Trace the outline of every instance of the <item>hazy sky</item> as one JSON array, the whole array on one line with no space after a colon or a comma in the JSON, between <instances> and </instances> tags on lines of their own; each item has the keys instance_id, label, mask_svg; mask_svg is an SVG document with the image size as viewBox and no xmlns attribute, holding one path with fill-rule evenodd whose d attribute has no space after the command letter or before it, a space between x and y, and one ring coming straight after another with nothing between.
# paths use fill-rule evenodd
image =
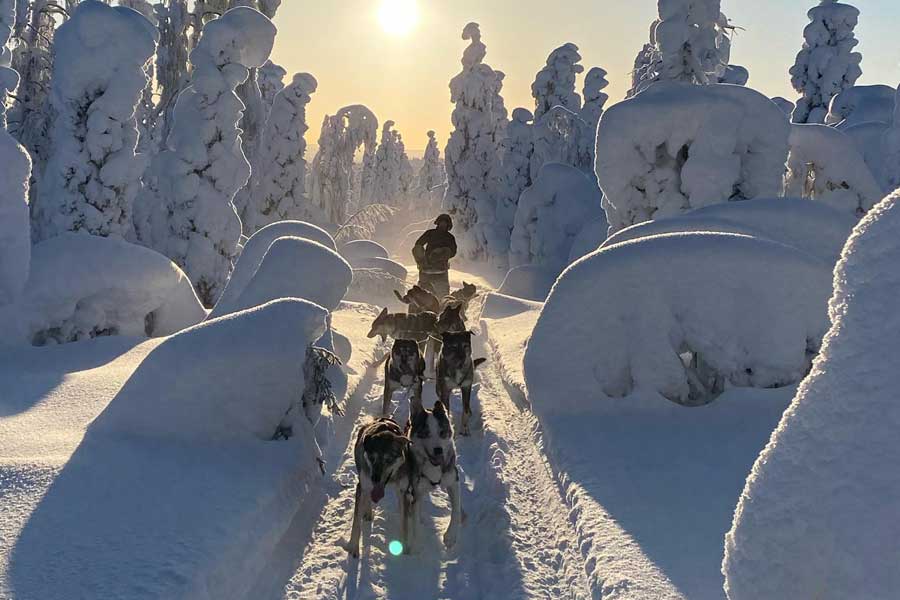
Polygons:
<instances>
[{"instance_id":1,"label":"hazy sky","mask_svg":"<svg viewBox=\"0 0 900 600\"><path fill-rule=\"evenodd\" d=\"M578 44L586 69L598 65L608 70L610 104L625 96L635 55L648 38L649 26L656 14L656 0L417 0L419 21L406 36L388 33L379 21L379 9L384 0L285 0L275 21L279 28L273 59L291 73L302 71L313 73L320 85L308 109L310 146L316 142L323 117L350 103L365 103L381 120L394 119L412 156L420 154L426 143L426 130L436 130L442 149L450 128L449 79L460 71L460 59L466 44L459 35L467 21L479 21L488 53L485 62L506 74L503 93L508 109L523 106L534 109L529 86L551 50L567 41ZM751 74L750 85L768 94L795 98L787 72L800 48L807 9L818 3L814 0L723 0L722 9L739 29L733 43L732 62L746 66ZM900 84L900 0L856 0L850 2L862 11L857 35L864 58L862 83Z\"/></svg>"}]
</instances>

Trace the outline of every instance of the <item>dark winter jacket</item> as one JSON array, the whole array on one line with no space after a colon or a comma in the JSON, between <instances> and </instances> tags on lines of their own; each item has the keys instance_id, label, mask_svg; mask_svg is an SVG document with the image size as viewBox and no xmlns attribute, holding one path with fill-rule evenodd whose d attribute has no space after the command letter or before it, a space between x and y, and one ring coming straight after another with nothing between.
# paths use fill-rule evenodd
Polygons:
<instances>
[{"instance_id":1,"label":"dark winter jacket","mask_svg":"<svg viewBox=\"0 0 900 600\"><path fill-rule=\"evenodd\" d=\"M415 243L413 250L413 255L416 259L420 270L426 273L441 273L449 270L449 260L457 254L457 244L455 238L450 232L437 229L432 229L425 232Z\"/></svg>"}]
</instances>

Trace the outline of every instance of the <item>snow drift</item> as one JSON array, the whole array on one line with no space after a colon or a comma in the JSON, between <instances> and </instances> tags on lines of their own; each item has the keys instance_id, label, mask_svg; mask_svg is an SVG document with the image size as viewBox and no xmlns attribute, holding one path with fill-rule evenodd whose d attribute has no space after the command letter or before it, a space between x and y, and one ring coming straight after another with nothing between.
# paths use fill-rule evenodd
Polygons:
<instances>
[{"instance_id":1,"label":"snow drift","mask_svg":"<svg viewBox=\"0 0 900 600\"><path fill-rule=\"evenodd\" d=\"M390 254L382 245L370 240L355 240L342 245L339 251L344 258L351 262L358 259L372 258L374 257L388 259Z\"/></svg>"},{"instance_id":2,"label":"snow drift","mask_svg":"<svg viewBox=\"0 0 900 600\"><path fill-rule=\"evenodd\" d=\"M765 96L749 88L720 84L700 86L671 82L659 82L640 94L608 109L601 118L597 137L596 174L605 195L604 206L612 233L630 225L656 218L669 217L694 208L727 201L780 195L790 129L786 115Z\"/></svg>"},{"instance_id":3,"label":"snow drift","mask_svg":"<svg viewBox=\"0 0 900 600\"><path fill-rule=\"evenodd\" d=\"M2 341L39 345L71 342L104 335L154 336L167 335L199 322L207 316L185 275L175 264L154 251L116 239L70 233L66 233L35 245L32 251L31 272L20 302L0 309L0 329L8 333Z\"/></svg>"},{"instance_id":4,"label":"snow drift","mask_svg":"<svg viewBox=\"0 0 900 600\"><path fill-rule=\"evenodd\" d=\"M592 179L574 167L558 163L547 163L541 170L533 185L525 190L520 197L511 238L509 261L511 267L533 264L563 267L567 263L573 242L585 224L603 217L600 191Z\"/></svg>"},{"instance_id":5,"label":"snow drift","mask_svg":"<svg viewBox=\"0 0 900 600\"><path fill-rule=\"evenodd\" d=\"M845 129L852 126L870 122L878 122L889 124L893 121L896 89L885 85L872 85L868 86L855 86L844 90L832 98L824 124L835 126L839 129Z\"/></svg>"},{"instance_id":6,"label":"snow drift","mask_svg":"<svg viewBox=\"0 0 900 600\"><path fill-rule=\"evenodd\" d=\"M210 318L216 318L248 309L281 298L302 298L330 310L335 310L348 291L352 278L352 269L336 252L316 242L298 237L280 237L272 243L252 277L241 292L223 302L219 302L210 314Z\"/></svg>"},{"instance_id":7,"label":"snow drift","mask_svg":"<svg viewBox=\"0 0 900 600\"><path fill-rule=\"evenodd\" d=\"M742 234L767 239L799 249L834 265L839 258L843 247L857 221L855 217L819 202L794 198L768 198L713 205L692 211L678 217L656 220L635 225L618 232L604 242L602 248L632 240L667 233L690 232L714 232Z\"/></svg>"},{"instance_id":8,"label":"snow drift","mask_svg":"<svg viewBox=\"0 0 900 600\"><path fill-rule=\"evenodd\" d=\"M570 250L568 263L571 263L599 248L607 238L608 230L608 224L604 216L585 225L574 239Z\"/></svg>"},{"instance_id":9,"label":"snow drift","mask_svg":"<svg viewBox=\"0 0 900 600\"><path fill-rule=\"evenodd\" d=\"M559 274L559 266L553 266L549 267L534 265L525 265L509 270L498 289L498 293L509 296L542 303L547 297Z\"/></svg>"},{"instance_id":10,"label":"snow drift","mask_svg":"<svg viewBox=\"0 0 900 600\"><path fill-rule=\"evenodd\" d=\"M895 474L900 454L897 432L900 414L896 396L900 378L896 363L900 333L900 318L894 306L900 287L896 265L900 257L900 241L895 234L900 223L900 194L894 194L875 207L853 232L835 272L835 291L829 306L832 326L816 363L751 472L735 514L734 524L726 539L726 554L723 567L729 599L814 597L823 599L856 598L885 599L895 597L900 586L900 521L896 499L900 494L900 481Z\"/></svg>"},{"instance_id":11,"label":"snow drift","mask_svg":"<svg viewBox=\"0 0 900 600\"><path fill-rule=\"evenodd\" d=\"M628 396L636 391L653 392L683 405L705 403L719 395L727 385L746 387L779 387L798 382L805 374L827 328L825 304L832 288L828 264L794 249L765 240L731 234L695 233L662 235L616 245L587 256L568 268L556 282L536 325L525 356L525 378L537 410L577 410L585 398ZM560 379L568 381L572 392L562 396L552 392Z\"/></svg>"}]
</instances>

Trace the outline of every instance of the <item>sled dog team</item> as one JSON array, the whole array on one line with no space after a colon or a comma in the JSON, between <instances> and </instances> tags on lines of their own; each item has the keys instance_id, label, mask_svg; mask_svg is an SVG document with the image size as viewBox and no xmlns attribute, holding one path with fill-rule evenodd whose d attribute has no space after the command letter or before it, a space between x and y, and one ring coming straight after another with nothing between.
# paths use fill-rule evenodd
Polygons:
<instances>
[{"instance_id":1,"label":"sled dog team","mask_svg":"<svg viewBox=\"0 0 900 600\"><path fill-rule=\"evenodd\" d=\"M345 548L352 557L359 557L362 520L372 521L373 506L383 498L387 487L393 487L400 502L400 540L404 553L410 553L416 543L420 504L433 488L440 486L449 495L452 518L442 540L447 548L455 546L463 517L450 404L452 391L460 388L463 402L460 435L468 435L471 415L471 395L475 371L485 360L472 358L472 333L466 327L466 309L477 294L475 285L465 284L442 300L417 285L404 295L394 292L408 307L408 313L391 313L385 308L373 322L369 337L393 338L394 342L384 361L385 385L381 417L362 427L358 433L354 449L354 457L358 475L351 533ZM410 417L403 427L388 416L393 393L400 390L408 391ZM430 411L423 406L422 395L426 373L434 373L437 401ZM436 371L433 363L436 354L437 360Z\"/></svg>"}]
</instances>

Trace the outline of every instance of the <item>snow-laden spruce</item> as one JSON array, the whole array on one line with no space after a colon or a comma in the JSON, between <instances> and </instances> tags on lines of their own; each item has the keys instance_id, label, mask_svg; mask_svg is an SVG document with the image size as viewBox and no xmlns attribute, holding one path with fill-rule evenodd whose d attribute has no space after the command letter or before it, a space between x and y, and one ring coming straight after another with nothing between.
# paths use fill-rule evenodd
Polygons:
<instances>
[{"instance_id":1,"label":"snow-laden spruce","mask_svg":"<svg viewBox=\"0 0 900 600\"><path fill-rule=\"evenodd\" d=\"M362 147L364 151L364 160L372 160L375 151L378 122L371 110L362 105L351 105L341 109L333 116L325 115L318 142L318 151L311 165L310 197L313 205L321 212L323 223L338 225L343 224L348 215L353 197L353 162L355 154Z\"/></svg>"},{"instance_id":2,"label":"snow-laden spruce","mask_svg":"<svg viewBox=\"0 0 900 600\"><path fill-rule=\"evenodd\" d=\"M509 267L515 267L530 264L556 268L558 273L567 264L571 248L575 238L586 224L603 218L600 192L592 178L571 166L558 163L547 163L541 170L533 185L523 191L519 200L510 242Z\"/></svg>"},{"instance_id":3,"label":"snow-laden spruce","mask_svg":"<svg viewBox=\"0 0 900 600\"><path fill-rule=\"evenodd\" d=\"M435 213L440 207L446 181L446 172L437 141L435 131L431 130L427 132L428 142L423 156L422 165L417 176L417 186L420 196L419 200L420 205L415 207L420 215L430 215Z\"/></svg>"},{"instance_id":4,"label":"snow-laden spruce","mask_svg":"<svg viewBox=\"0 0 900 600\"><path fill-rule=\"evenodd\" d=\"M307 72L294 75L293 82L276 95L261 141L262 145L257 170L252 174L250 202L243 214L243 233L249 237L259 229L273 222L284 220L322 220L320 211L314 210L306 193L306 179L307 163L305 159L306 143L304 136L308 128L306 121L306 107L317 87L317 80Z\"/></svg>"},{"instance_id":5,"label":"snow-laden spruce","mask_svg":"<svg viewBox=\"0 0 900 600\"><path fill-rule=\"evenodd\" d=\"M453 216L461 255L470 258L504 257L505 245L495 223L496 199L493 193L493 177L498 174L502 133L497 128L505 126L505 108L499 100L503 77L483 62L487 49L482 40L478 23L469 23L463 30L462 39L470 41L462 56L462 71L450 81L451 102L455 104L451 119L454 129L449 137L445 151L445 160L448 182L444 205Z\"/></svg>"},{"instance_id":6,"label":"snow-laden spruce","mask_svg":"<svg viewBox=\"0 0 900 600\"><path fill-rule=\"evenodd\" d=\"M524 365L529 395L536 404L540 398L542 413L578 411L583 403L630 396L635 392L655 393L676 403L692 405L710 402L728 386L765 388L787 386L798 382L806 373L828 327L826 304L831 291L831 270L829 264L794 248L750 236L704 232L660 235L612 246L584 257L564 271L550 293L527 347ZM568 381L565 395L554 393L559 381Z\"/></svg>"},{"instance_id":7,"label":"snow-laden spruce","mask_svg":"<svg viewBox=\"0 0 900 600\"><path fill-rule=\"evenodd\" d=\"M824 123L832 98L842 91L853 86L862 73L860 66L862 54L852 51L859 43L854 34L860 12L855 7L832 0L821 0L820 5L810 9L807 14L811 22L803 31L804 44L790 70L792 87L802 96L797 103L791 119L796 123Z\"/></svg>"},{"instance_id":8,"label":"snow-laden spruce","mask_svg":"<svg viewBox=\"0 0 900 600\"><path fill-rule=\"evenodd\" d=\"M532 121L533 117L531 112L523 108L515 108L512 113L512 118L508 124L502 144L502 173L495 181L496 189L496 219L497 231L508 249L509 239L515 224L516 211L522 192L532 184L531 170L531 159L534 149Z\"/></svg>"},{"instance_id":9,"label":"snow-laden spruce","mask_svg":"<svg viewBox=\"0 0 900 600\"><path fill-rule=\"evenodd\" d=\"M819 124L794 124L791 129L790 148L785 179L785 195L812 198L859 217L863 215L883 197L883 191L850 137L839 130Z\"/></svg>"},{"instance_id":10,"label":"snow-laden spruce","mask_svg":"<svg viewBox=\"0 0 900 600\"><path fill-rule=\"evenodd\" d=\"M579 114L561 106L555 106L533 123L532 130L533 149L530 164L530 177L536 179L544 165L551 163L562 163L576 168L587 174L594 173L594 150L596 131L592 131L590 126Z\"/></svg>"},{"instance_id":11,"label":"snow-laden spruce","mask_svg":"<svg viewBox=\"0 0 900 600\"><path fill-rule=\"evenodd\" d=\"M191 62L194 68L192 84L179 95L175 111L175 124L167 142L167 149L156 156L146 179L147 187L139 199L135 219L139 237L144 243L168 256L187 272L205 305L212 306L220 294L232 267L241 233L241 223L232 203L233 196L250 178L250 166L242 151L238 123L243 105L235 92L236 87L248 77L249 69L264 64L272 50L276 29L270 20L256 10L239 7L208 23L198 45L191 53Z\"/></svg>"},{"instance_id":12,"label":"snow-laden spruce","mask_svg":"<svg viewBox=\"0 0 900 600\"><path fill-rule=\"evenodd\" d=\"M845 129L852 126L869 122L879 122L889 124L893 121L896 89L886 85L871 85L869 86L854 86L844 90L832 98L827 115L825 119L825 124L834 126L839 129Z\"/></svg>"},{"instance_id":13,"label":"snow-laden spruce","mask_svg":"<svg viewBox=\"0 0 900 600\"><path fill-rule=\"evenodd\" d=\"M576 45L572 43L567 43L552 51L547 60L545 66L537 73L531 89L535 102L534 120L538 120L551 109L556 106L562 106L573 112L581 110L581 98L575 89L577 75L584 71L584 67L580 64L581 56Z\"/></svg>"},{"instance_id":14,"label":"snow-laden spruce","mask_svg":"<svg viewBox=\"0 0 900 600\"><path fill-rule=\"evenodd\" d=\"M596 174L605 195L604 206L612 233L628 226L655 218L673 216L691 209L725 201L781 195L790 128L786 115L765 96L749 88L722 84L700 86L674 82L659 82L633 98L609 108L601 118L597 141Z\"/></svg>"},{"instance_id":15,"label":"snow-laden spruce","mask_svg":"<svg viewBox=\"0 0 900 600\"><path fill-rule=\"evenodd\" d=\"M583 87L583 105L580 116L587 124L591 137L589 145L593 148L597 126L609 97L603 90L607 88L609 84L606 78L608 73L605 69L598 67L592 67L585 76Z\"/></svg>"},{"instance_id":16,"label":"snow-laden spruce","mask_svg":"<svg viewBox=\"0 0 900 600\"><path fill-rule=\"evenodd\" d=\"M371 176L370 189L364 191L367 204L384 204L396 206L403 206L406 199L402 193L403 189L402 174L410 168L403 141L399 133L393 129L395 122L390 120L383 122L381 140L375 153Z\"/></svg>"},{"instance_id":17,"label":"snow-laden spruce","mask_svg":"<svg viewBox=\"0 0 900 600\"><path fill-rule=\"evenodd\" d=\"M56 115L53 133L53 149L39 186L37 204L33 209L35 238L39 241L69 231L123 238L132 234L132 204L141 187L141 177L147 163L135 153L138 135L135 108L148 80L144 67L156 49L157 31L145 17L128 8L109 6L96 0L87 0L78 4L71 18L58 29L55 38L55 59L53 69L51 104Z\"/></svg>"},{"instance_id":18,"label":"snow-laden spruce","mask_svg":"<svg viewBox=\"0 0 900 600\"><path fill-rule=\"evenodd\" d=\"M267 114L271 111L277 94L282 91L285 87L284 79L287 75L287 70L283 67L270 60L258 69L258 83L264 104L267 108Z\"/></svg>"},{"instance_id":19,"label":"snow-laden spruce","mask_svg":"<svg viewBox=\"0 0 900 600\"><path fill-rule=\"evenodd\" d=\"M13 92L19 84L19 74L11 68L12 62L12 49L10 44L16 20L16 0L0 0L0 128L6 128L6 107L9 94Z\"/></svg>"},{"instance_id":20,"label":"snow-laden spruce","mask_svg":"<svg viewBox=\"0 0 900 600\"><path fill-rule=\"evenodd\" d=\"M31 174L31 160L26 150L4 129L0 127L0 306L12 303L19 299L25 287L29 274L31 251L30 222L28 203L29 182Z\"/></svg>"},{"instance_id":21,"label":"snow-laden spruce","mask_svg":"<svg viewBox=\"0 0 900 600\"><path fill-rule=\"evenodd\" d=\"M900 242L896 234L900 221L900 194L895 194L877 205L855 229L834 274L835 289L829 307L832 326L816 362L750 473L725 544L724 572L726 593L731 600L814 598L833 600L848 598L886 599L895 597L900 585L900 514L895 500L900 494L900 481L895 474L900 455L897 433L900 413L896 395L900 380L897 363L900 316L895 308L900 282L896 265L900 257Z\"/></svg>"},{"instance_id":22,"label":"snow-laden spruce","mask_svg":"<svg viewBox=\"0 0 900 600\"><path fill-rule=\"evenodd\" d=\"M159 2L156 6L160 35L155 64L156 68L156 84L159 95L156 112L153 118L153 133L156 145L161 146L163 141L167 139L171 125L170 118L173 112L178 94L187 84L189 77L189 53L191 17L186 0L171 0L164 4Z\"/></svg>"}]
</instances>

